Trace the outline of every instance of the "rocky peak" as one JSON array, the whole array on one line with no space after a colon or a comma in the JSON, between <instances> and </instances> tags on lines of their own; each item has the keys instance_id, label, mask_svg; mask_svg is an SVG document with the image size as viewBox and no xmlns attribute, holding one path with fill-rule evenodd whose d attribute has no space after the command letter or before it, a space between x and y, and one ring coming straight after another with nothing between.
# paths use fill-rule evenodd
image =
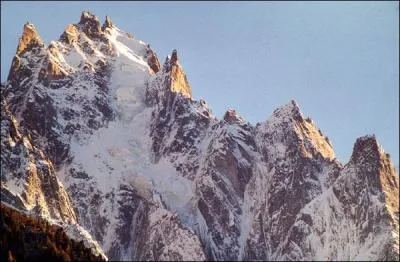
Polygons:
<instances>
[{"instance_id":1,"label":"rocky peak","mask_svg":"<svg viewBox=\"0 0 400 262\"><path fill-rule=\"evenodd\" d=\"M66 28L62 35L60 36L60 40L67 42L69 44L71 44L77 41L78 39L79 33L76 26L72 24L68 24Z\"/></svg>"},{"instance_id":2,"label":"rocky peak","mask_svg":"<svg viewBox=\"0 0 400 262\"><path fill-rule=\"evenodd\" d=\"M99 23L99 21L97 17L93 14L87 11L83 11L81 14L81 15L80 19L79 24L94 23Z\"/></svg>"},{"instance_id":3,"label":"rocky peak","mask_svg":"<svg viewBox=\"0 0 400 262\"><path fill-rule=\"evenodd\" d=\"M43 42L38 34L34 25L28 22L24 25L23 33L20 39L17 49L16 55L21 56L24 52L32 47L37 46L44 46Z\"/></svg>"},{"instance_id":4,"label":"rocky peak","mask_svg":"<svg viewBox=\"0 0 400 262\"><path fill-rule=\"evenodd\" d=\"M258 126L258 130L265 134L273 134L277 129L282 131L275 137L276 141L286 141L287 145L294 146L306 157L314 157L318 154L327 159L333 160L335 156L332 145L328 138L324 136L320 130L310 118L304 118L304 117L296 101L293 100L287 104L277 108L273 113L270 119L259 125Z\"/></svg>"},{"instance_id":5,"label":"rocky peak","mask_svg":"<svg viewBox=\"0 0 400 262\"><path fill-rule=\"evenodd\" d=\"M375 135L367 135L357 139L354 145L353 152L351 157L349 163L345 165L340 175L333 185L333 192L339 200L344 206L347 212L353 219L357 219L362 227L360 231L358 242L367 242L366 237L372 232L376 232L383 231L381 227L385 227L384 232L388 232L388 244L378 252L382 252L381 257L387 257L382 260L398 260L399 240L398 236L399 228L399 179L395 171L389 155L385 153L383 149L377 141Z\"/></svg>"},{"instance_id":6,"label":"rocky peak","mask_svg":"<svg viewBox=\"0 0 400 262\"><path fill-rule=\"evenodd\" d=\"M169 75L170 81L170 85L169 87L172 92L181 93L185 96L189 98L192 98L192 92L188 81L182 67L179 62L177 51L175 49L171 52L173 53L167 57L163 67L163 71Z\"/></svg>"},{"instance_id":7,"label":"rocky peak","mask_svg":"<svg viewBox=\"0 0 400 262\"><path fill-rule=\"evenodd\" d=\"M22 57L26 51L31 51L35 54L40 53L44 50L44 44L42 40L38 34L34 25L28 22L24 26L22 35L19 41L17 48L16 54L13 59L9 73L8 78L9 81L16 82L20 81L20 80L30 76L33 72L28 68L24 67L23 59Z\"/></svg>"},{"instance_id":8,"label":"rocky peak","mask_svg":"<svg viewBox=\"0 0 400 262\"><path fill-rule=\"evenodd\" d=\"M398 232L398 223L399 201L398 197L399 191L399 180L389 156L386 154L378 143L374 135L369 135L358 138L355 142L353 152L349 163L345 166L338 179L333 186L333 190L337 198L346 205L355 205L358 210L364 208L362 212L366 213L372 206L371 201L383 203L389 216L389 220L394 228L394 232ZM398 236L396 246L398 247ZM361 217L361 212L357 217ZM381 216L379 219L384 220Z\"/></svg>"},{"instance_id":9,"label":"rocky peak","mask_svg":"<svg viewBox=\"0 0 400 262\"><path fill-rule=\"evenodd\" d=\"M106 16L106 19L102 27L103 32L106 28L112 28L114 25L109 16Z\"/></svg>"},{"instance_id":10,"label":"rocky peak","mask_svg":"<svg viewBox=\"0 0 400 262\"><path fill-rule=\"evenodd\" d=\"M175 65L178 61L178 56L177 51L175 48L172 52L170 59L170 61L171 65Z\"/></svg>"},{"instance_id":11,"label":"rocky peak","mask_svg":"<svg viewBox=\"0 0 400 262\"><path fill-rule=\"evenodd\" d=\"M362 164L365 163L375 163L375 164L379 162L382 154L382 150L376 139L375 135L367 135L357 139L355 143L353 148L353 152L351 157L350 162Z\"/></svg>"},{"instance_id":12,"label":"rocky peak","mask_svg":"<svg viewBox=\"0 0 400 262\"><path fill-rule=\"evenodd\" d=\"M287 104L277 108L273 113L273 118L279 118L285 121L290 120L303 121L303 116L297 103L295 100L292 100Z\"/></svg>"},{"instance_id":13,"label":"rocky peak","mask_svg":"<svg viewBox=\"0 0 400 262\"><path fill-rule=\"evenodd\" d=\"M236 113L236 110L232 109L228 109L224 115L224 120L229 123L231 124L236 123L240 123L244 122L244 118L240 116Z\"/></svg>"},{"instance_id":14,"label":"rocky peak","mask_svg":"<svg viewBox=\"0 0 400 262\"><path fill-rule=\"evenodd\" d=\"M174 49L171 54L167 56L165 61L163 67L164 72L169 72L171 71L171 67L178 64L178 58L177 51L178 50Z\"/></svg>"},{"instance_id":15,"label":"rocky peak","mask_svg":"<svg viewBox=\"0 0 400 262\"><path fill-rule=\"evenodd\" d=\"M87 36L91 38L94 37L99 36L97 35L101 34L101 28L99 20L95 15L89 12L85 11L83 12L82 12L80 20L78 24L78 25L82 26L83 30Z\"/></svg>"},{"instance_id":16,"label":"rocky peak","mask_svg":"<svg viewBox=\"0 0 400 262\"><path fill-rule=\"evenodd\" d=\"M157 73L160 69L161 68L159 60L155 52L151 49L149 43L147 46L145 57L147 58L147 62L149 66L153 71L155 73Z\"/></svg>"},{"instance_id":17,"label":"rocky peak","mask_svg":"<svg viewBox=\"0 0 400 262\"><path fill-rule=\"evenodd\" d=\"M385 187L391 189L386 191L393 191L393 188L399 191L399 181L389 155L385 153L377 141L375 135L367 135L357 139L354 145L352 154L349 165L357 168L360 172L362 178L367 179L372 186L380 191L385 191Z\"/></svg>"}]
</instances>

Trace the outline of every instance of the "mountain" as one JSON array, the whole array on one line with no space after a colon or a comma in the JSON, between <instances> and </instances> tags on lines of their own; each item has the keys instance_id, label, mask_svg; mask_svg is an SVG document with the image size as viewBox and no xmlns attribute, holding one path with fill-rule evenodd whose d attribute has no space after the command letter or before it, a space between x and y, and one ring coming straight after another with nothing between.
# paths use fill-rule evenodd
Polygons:
<instances>
[{"instance_id":1,"label":"mountain","mask_svg":"<svg viewBox=\"0 0 400 262\"><path fill-rule=\"evenodd\" d=\"M295 100L276 109L267 120L254 126L232 109L228 110L222 119L215 118L205 100L195 100L176 49L161 63L151 46L118 28L108 16L102 26L96 16L88 12L83 12L78 23L68 25L58 40L45 46L33 24L26 23L7 80L1 86L2 115L1 122L2 149L1 158L2 202L61 226L75 239L81 240L97 254L105 255L111 260L396 260L399 256L399 180L389 156L383 150L374 136L365 136L356 140L350 162L344 165L336 159L332 145L310 118L304 116Z\"/></svg>"}]
</instances>

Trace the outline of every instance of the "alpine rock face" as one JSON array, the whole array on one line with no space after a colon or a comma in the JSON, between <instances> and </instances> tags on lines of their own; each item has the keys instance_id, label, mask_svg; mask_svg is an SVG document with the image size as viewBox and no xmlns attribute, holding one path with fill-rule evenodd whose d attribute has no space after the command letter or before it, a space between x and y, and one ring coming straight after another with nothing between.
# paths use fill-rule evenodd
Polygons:
<instances>
[{"instance_id":1,"label":"alpine rock face","mask_svg":"<svg viewBox=\"0 0 400 262\"><path fill-rule=\"evenodd\" d=\"M33 24L26 23L7 80L1 86L1 198L3 203L27 213L43 217L52 223L63 226L70 237L81 240L97 254L116 260L395 260L399 258L399 179L390 159L372 135L357 139L350 162L344 165L337 160L330 142L309 118L304 117L296 102L292 101L276 109L268 120L253 126L231 108L222 119L216 118L204 100L195 100L176 50L161 64L150 46L118 28L108 16L102 26L97 17L88 12L83 12L78 23L68 25L58 40L45 46Z\"/></svg>"}]
</instances>

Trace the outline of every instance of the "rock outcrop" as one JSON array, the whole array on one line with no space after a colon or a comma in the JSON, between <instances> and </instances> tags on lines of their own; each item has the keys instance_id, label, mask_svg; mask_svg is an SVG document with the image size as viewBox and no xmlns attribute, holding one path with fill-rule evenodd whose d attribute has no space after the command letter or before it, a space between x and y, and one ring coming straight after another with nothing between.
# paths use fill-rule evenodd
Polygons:
<instances>
[{"instance_id":1,"label":"rock outcrop","mask_svg":"<svg viewBox=\"0 0 400 262\"><path fill-rule=\"evenodd\" d=\"M17 48L16 55L19 56L23 55L23 53L29 50L33 47L38 47L43 46L43 42L38 34L34 25L28 22L24 25L23 32L23 33L21 37Z\"/></svg>"},{"instance_id":2,"label":"rock outcrop","mask_svg":"<svg viewBox=\"0 0 400 262\"><path fill-rule=\"evenodd\" d=\"M178 55L176 50L173 50L172 55L168 56L163 67L165 71L169 76L169 80L170 84L169 88L174 92L183 94L184 95L189 98L192 98L192 92L189 83L183 70L179 62Z\"/></svg>"}]
</instances>

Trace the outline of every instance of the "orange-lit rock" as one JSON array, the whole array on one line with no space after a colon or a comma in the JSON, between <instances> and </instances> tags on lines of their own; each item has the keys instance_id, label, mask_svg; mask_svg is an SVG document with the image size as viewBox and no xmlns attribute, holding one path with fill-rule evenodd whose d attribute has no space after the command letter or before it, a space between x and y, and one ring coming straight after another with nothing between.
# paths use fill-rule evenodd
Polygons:
<instances>
[{"instance_id":1,"label":"orange-lit rock","mask_svg":"<svg viewBox=\"0 0 400 262\"><path fill-rule=\"evenodd\" d=\"M151 49L149 45L148 44L148 49L146 50L146 54L147 62L149 66L153 71L155 73L157 73L160 69L161 68L160 63L157 56L153 50Z\"/></svg>"},{"instance_id":2,"label":"orange-lit rock","mask_svg":"<svg viewBox=\"0 0 400 262\"><path fill-rule=\"evenodd\" d=\"M24 29L18 45L16 55L20 56L27 50L33 46L43 46L43 43L35 28L33 24L27 22L24 26Z\"/></svg>"},{"instance_id":3,"label":"orange-lit rock","mask_svg":"<svg viewBox=\"0 0 400 262\"><path fill-rule=\"evenodd\" d=\"M105 31L106 28L111 28L113 27L113 23L109 17L110 16L106 16L106 19L102 27L102 31Z\"/></svg>"},{"instance_id":4,"label":"orange-lit rock","mask_svg":"<svg viewBox=\"0 0 400 262\"><path fill-rule=\"evenodd\" d=\"M71 44L77 41L78 39L79 32L77 30L76 26L72 24L69 24L66 28L62 35L61 35L60 39L63 40L69 44Z\"/></svg>"},{"instance_id":5,"label":"orange-lit rock","mask_svg":"<svg viewBox=\"0 0 400 262\"><path fill-rule=\"evenodd\" d=\"M192 92L188 81L182 67L181 67L176 50L173 50L172 54L169 60L169 64L171 81L171 85L170 87L173 92L180 93L190 98L192 98Z\"/></svg>"}]
</instances>

